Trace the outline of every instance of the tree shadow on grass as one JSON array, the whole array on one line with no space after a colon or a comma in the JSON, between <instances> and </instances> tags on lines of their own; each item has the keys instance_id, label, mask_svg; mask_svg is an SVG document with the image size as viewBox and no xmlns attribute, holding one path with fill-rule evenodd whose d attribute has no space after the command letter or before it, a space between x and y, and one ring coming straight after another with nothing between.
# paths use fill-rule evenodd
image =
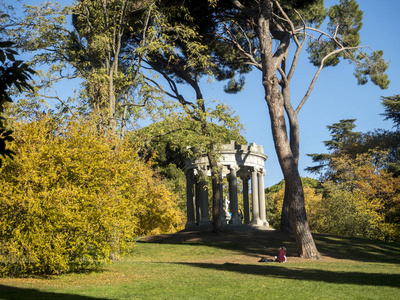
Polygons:
<instances>
[{"instance_id":1,"label":"tree shadow on grass","mask_svg":"<svg viewBox=\"0 0 400 300\"><path fill-rule=\"evenodd\" d=\"M139 240L138 242L150 243L171 244L202 245L224 249L237 251L241 253L257 257L264 256L275 256L279 247L285 244L288 256L297 257L297 248L295 240L292 234L276 230L258 230L245 232L237 231L223 232L217 235L211 232L180 232L173 234L168 234L146 237ZM363 262L368 262L391 263L400 264L400 244L362 239L320 234L314 234L314 239L317 246L318 250L323 257L330 257L338 259L345 259Z\"/></svg>"},{"instance_id":2,"label":"tree shadow on grass","mask_svg":"<svg viewBox=\"0 0 400 300\"><path fill-rule=\"evenodd\" d=\"M261 276L295 280L323 282L337 284L349 284L375 286L383 286L400 288L399 274L383 274L375 273L353 272L337 272L318 269L304 269L286 268L283 266L276 266L275 263L269 263L257 265L247 264L237 264L227 263L223 264L203 263L196 263L180 262L175 264L177 264L206 269L212 269L220 271L227 271L240 273L248 275L257 275Z\"/></svg>"},{"instance_id":3,"label":"tree shadow on grass","mask_svg":"<svg viewBox=\"0 0 400 300\"><path fill-rule=\"evenodd\" d=\"M193 245L200 245L218 248L228 250L232 250L248 254L261 255L259 254L266 255L268 251L273 250L273 254L276 255L277 249L284 243L287 248L296 247L295 241L292 235L290 234L279 231L271 231L265 232L260 230L258 231L225 231L218 234L207 231L183 231L172 234L165 234L140 238L137 242L140 243L178 244Z\"/></svg>"},{"instance_id":4,"label":"tree shadow on grass","mask_svg":"<svg viewBox=\"0 0 400 300\"><path fill-rule=\"evenodd\" d=\"M329 235L315 234L314 239L321 254L335 258L342 259L348 259L356 261L365 262L390 263L400 264L400 243L394 243L384 242L373 240L369 240L358 238L353 238Z\"/></svg>"},{"instance_id":5,"label":"tree shadow on grass","mask_svg":"<svg viewBox=\"0 0 400 300\"><path fill-rule=\"evenodd\" d=\"M46 300L46 299L68 300L111 300L106 298L99 298L84 296L70 294L50 292L46 292L35 289L31 289L14 287L4 285L0 285L0 299L3 300Z\"/></svg>"}]
</instances>

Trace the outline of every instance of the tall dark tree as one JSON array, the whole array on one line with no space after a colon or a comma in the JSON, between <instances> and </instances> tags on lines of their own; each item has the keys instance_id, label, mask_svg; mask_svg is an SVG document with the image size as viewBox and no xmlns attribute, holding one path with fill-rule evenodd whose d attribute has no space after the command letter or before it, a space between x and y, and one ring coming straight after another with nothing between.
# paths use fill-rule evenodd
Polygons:
<instances>
[{"instance_id":1,"label":"tall dark tree","mask_svg":"<svg viewBox=\"0 0 400 300\"><path fill-rule=\"evenodd\" d=\"M326 176L332 175L329 169L330 164L333 156L348 155L354 159L360 151L360 145L362 141L362 134L359 132L355 132L352 130L356 127L355 123L356 119L344 119L337 123L327 126L330 132L332 139L328 141L323 141L324 144L330 152L323 154L306 154L311 157L313 162L318 164L317 166L307 167L306 170L310 172L315 173Z\"/></svg>"},{"instance_id":2,"label":"tall dark tree","mask_svg":"<svg viewBox=\"0 0 400 300\"><path fill-rule=\"evenodd\" d=\"M381 98L382 104L385 108L385 112L382 114L385 118L385 120L389 120L393 121L394 125L397 129L400 129L400 94L388 97L383 97Z\"/></svg>"},{"instance_id":3,"label":"tall dark tree","mask_svg":"<svg viewBox=\"0 0 400 300\"><path fill-rule=\"evenodd\" d=\"M388 165L390 171L397 176L400 176L400 94L389 97L382 97L382 104L385 108L385 113L382 115L385 116L385 120L390 120L394 122L395 131L387 132L389 131L379 132L381 133L376 135L380 136L384 136L384 141L386 141L387 146L390 150L389 152L389 156L391 160Z\"/></svg>"},{"instance_id":4,"label":"tall dark tree","mask_svg":"<svg viewBox=\"0 0 400 300\"><path fill-rule=\"evenodd\" d=\"M393 122L393 130L376 129L370 132L364 133L363 136L362 142L359 148L359 152L365 152L371 149L381 150L387 152L386 160L385 163L389 172L396 176L400 176L400 95L395 95L388 97L381 97L381 102L385 109L385 111L382 115L385 119Z\"/></svg>"},{"instance_id":5,"label":"tall dark tree","mask_svg":"<svg viewBox=\"0 0 400 300\"><path fill-rule=\"evenodd\" d=\"M12 131L7 128L6 117L3 115L6 104L12 102L12 88L16 88L18 92L31 89L29 81L34 72L27 64L18 58L15 43L13 43L7 33L7 28L14 25L15 23L14 15L15 13L12 6L4 5L4 3L0 3L1 7L0 8L1 19L0 26L0 155L3 157L8 156L10 157L15 153L7 148L6 142L9 142L13 140ZM2 165L2 160L0 156L0 168Z\"/></svg>"}]
</instances>

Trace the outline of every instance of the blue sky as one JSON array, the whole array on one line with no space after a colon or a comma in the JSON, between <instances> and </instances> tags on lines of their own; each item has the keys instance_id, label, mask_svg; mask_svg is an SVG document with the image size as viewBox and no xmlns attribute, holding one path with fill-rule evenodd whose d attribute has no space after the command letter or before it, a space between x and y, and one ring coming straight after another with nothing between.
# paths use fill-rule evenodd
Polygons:
<instances>
[{"instance_id":1,"label":"blue sky","mask_svg":"<svg viewBox=\"0 0 400 300\"><path fill-rule=\"evenodd\" d=\"M399 36L395 22L399 16L400 6L400 0L386 0L377 2L376 0L359 0L360 9L364 11L363 27L361 31L361 44L370 46L376 50L383 50L385 60L390 61L388 73L391 83L388 90L382 90L370 82L363 86L359 86L353 74L355 67L343 61L337 66L323 70L311 95L299 115L300 131L300 157L299 168L302 176L312 176L303 169L312 164L306 153L322 153L327 151L322 142L331 138L327 126L337 122L342 119L357 119L355 130L365 132L378 128L391 129L393 124L389 121L384 121L380 114L384 112L380 100L381 96L391 96L400 93L398 87L400 83L400 59L398 54L400 45ZM256 143L263 146L265 154L267 154L265 184L267 188L283 179L273 144L267 107L264 98L264 93L261 83L260 71L254 71L246 76L246 85L243 91L235 95L225 94L222 89L223 83L204 84L203 89L205 98L223 101L235 110L246 130L243 134L247 139L249 143ZM302 98L315 72L316 68L307 62L307 53L304 51L291 86L291 95L294 103ZM39 4L43 0L28 0L21 3ZM335 0L325 0L326 7L339 2ZM64 95L64 91L58 91L58 95ZM62 3L71 3L72 1L63 0ZM14 3L14 1L6 0L6 2Z\"/></svg>"}]
</instances>

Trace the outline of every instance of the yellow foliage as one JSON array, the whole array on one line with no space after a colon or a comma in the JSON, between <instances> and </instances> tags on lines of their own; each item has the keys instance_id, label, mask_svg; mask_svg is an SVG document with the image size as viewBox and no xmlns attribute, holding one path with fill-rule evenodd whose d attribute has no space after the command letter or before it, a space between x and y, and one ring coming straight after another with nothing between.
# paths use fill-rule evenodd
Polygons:
<instances>
[{"instance_id":1,"label":"yellow foliage","mask_svg":"<svg viewBox=\"0 0 400 300\"><path fill-rule=\"evenodd\" d=\"M322 199L322 194L317 194L313 188L308 187L304 187L305 206L308 220L311 226L315 218L318 218L318 213L315 208L319 204ZM284 184L280 190L277 193L273 194L272 199L278 220L282 212L282 209L284 197L285 185Z\"/></svg>"},{"instance_id":2,"label":"yellow foliage","mask_svg":"<svg viewBox=\"0 0 400 300\"><path fill-rule=\"evenodd\" d=\"M283 202L284 198L285 186L284 184L282 187L277 193L273 194L272 198L273 204L274 202L274 207L277 212L277 215L280 216L282 212Z\"/></svg>"},{"instance_id":3,"label":"yellow foliage","mask_svg":"<svg viewBox=\"0 0 400 300\"><path fill-rule=\"evenodd\" d=\"M94 266L109 259L111 253L124 253L128 241L137 235L170 232L182 229L182 214L177 210L175 197L157 177L150 165L146 164L137 156L135 148L113 136L99 132L90 122L80 119L57 121L46 116L38 120L28 123L23 122L15 124L14 141L10 146L16 154L13 160L7 159L0 171L0 268L0 274L56 274L90 266Z\"/></svg>"},{"instance_id":4,"label":"yellow foliage","mask_svg":"<svg viewBox=\"0 0 400 300\"><path fill-rule=\"evenodd\" d=\"M321 204L322 200L322 194L320 193L316 193L314 188L309 187L305 187L304 190L305 201L305 205L307 216L308 221L310 226L310 228L316 228L314 224L318 222L318 220L320 217L320 213L318 209L318 208Z\"/></svg>"}]
</instances>

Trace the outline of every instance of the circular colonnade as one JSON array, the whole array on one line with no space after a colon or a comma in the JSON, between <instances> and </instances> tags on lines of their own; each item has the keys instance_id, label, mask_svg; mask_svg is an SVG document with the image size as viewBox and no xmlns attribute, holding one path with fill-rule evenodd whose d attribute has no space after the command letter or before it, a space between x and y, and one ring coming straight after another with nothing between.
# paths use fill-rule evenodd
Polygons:
<instances>
[{"instance_id":1,"label":"circular colonnade","mask_svg":"<svg viewBox=\"0 0 400 300\"><path fill-rule=\"evenodd\" d=\"M221 204L220 208L222 224L224 229L235 228L245 228L249 226L260 229L269 228L269 224L266 219L265 198L264 183L265 169L264 165L267 158L263 151L263 147L254 143L248 145L237 145L234 140L231 143L220 146L218 152L221 169L221 178L227 177L229 185L229 192L224 201L224 196L222 183L220 184ZM208 159L205 155L200 158L193 160L187 160L185 169L187 193L187 221L185 229L190 231L210 229L212 225L209 214L209 205L207 181L204 175L211 176ZM238 207L238 178L242 179L243 187L243 215L240 214ZM249 183L251 183L251 205L250 202L250 192Z\"/></svg>"}]
</instances>

